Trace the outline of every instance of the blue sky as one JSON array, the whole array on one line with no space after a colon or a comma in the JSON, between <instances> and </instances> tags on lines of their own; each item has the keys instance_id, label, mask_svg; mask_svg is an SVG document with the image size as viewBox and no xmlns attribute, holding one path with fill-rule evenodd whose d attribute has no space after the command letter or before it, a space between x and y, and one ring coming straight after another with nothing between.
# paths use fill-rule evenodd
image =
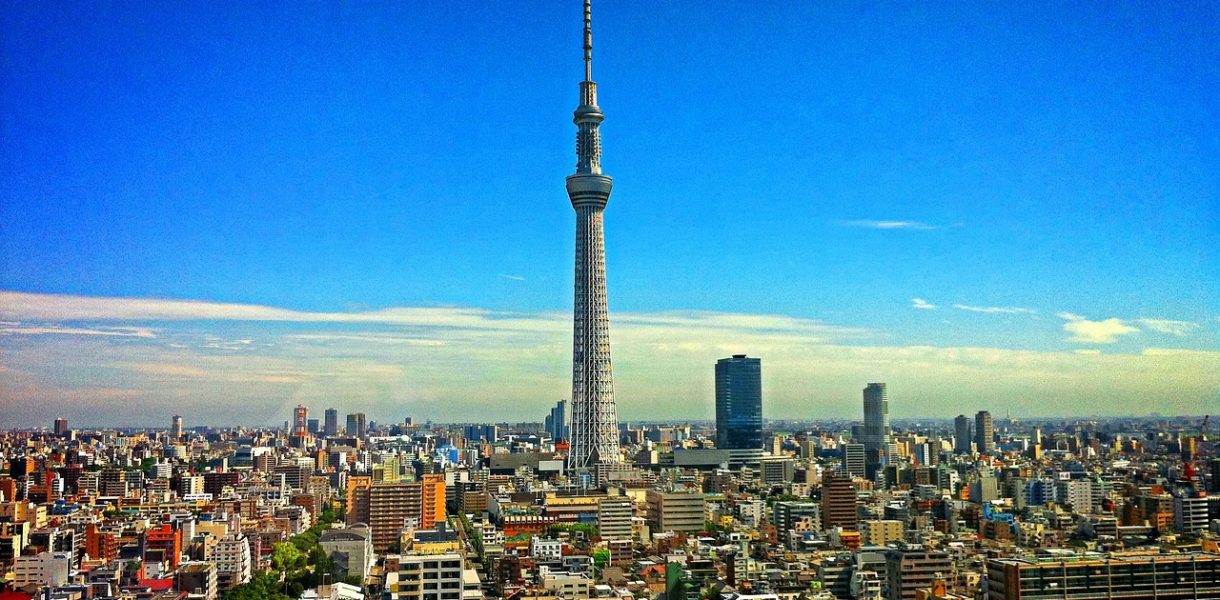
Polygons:
<instances>
[{"instance_id":1,"label":"blue sky","mask_svg":"<svg viewBox=\"0 0 1220 600\"><path fill-rule=\"evenodd\" d=\"M866 380L889 381L896 415L977 411L980 394L1037 415L1054 413L1068 397L1095 413L1142 411L1156 382L1178 413L1220 409L1220 259L1220 3L909 5L892 3L741 6L728 3L599 2L594 8L595 64L603 111L604 166L617 182L606 217L608 265L621 412L630 419L653 416L656 396L672 401L673 417L710 415L711 363L734 350L763 356L770 415L854 416ZM357 387L352 409L450 419L487 405L506 418L529 418L566 392L563 316L571 307L573 220L562 182L574 165L572 116L580 74L580 4L339 3L129 3L92 6L4 1L0 22L0 286L3 417L40 422L57 411L102 422L95 399L112 396L156 411L234 397L234 412L278 423L282 407L304 400L317 408ZM966 392L961 377L988 377L987 364L1020 365L1026 352L1060 369L1120 381L1125 373L1154 372L1163 378L1094 389L1032 369ZM529 328L471 326L454 335L455 309L523 316ZM351 347L295 347L287 336L337 334L368 338ZM425 323L349 318L398 308L437 310ZM207 302L209 319L185 309L130 306L145 298ZM238 317L237 304L296 312L292 318ZM908 354L912 348L938 348L936 377ZM955 348L979 352L977 371L961 372ZM885 355L821 368L848 350ZM477 350L493 347L517 359L489 359ZM259 360L271 361L267 372L238 374ZM416 351L385 352L386 336Z\"/></svg>"}]
</instances>

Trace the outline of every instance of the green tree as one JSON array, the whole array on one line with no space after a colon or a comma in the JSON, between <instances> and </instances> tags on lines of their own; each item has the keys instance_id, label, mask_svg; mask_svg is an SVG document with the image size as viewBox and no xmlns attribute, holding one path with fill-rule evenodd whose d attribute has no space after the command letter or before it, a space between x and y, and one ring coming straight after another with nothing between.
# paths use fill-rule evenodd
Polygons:
<instances>
[{"instance_id":1,"label":"green tree","mask_svg":"<svg viewBox=\"0 0 1220 600\"><path fill-rule=\"evenodd\" d=\"M305 556L293 543L278 543L273 547L272 558L272 563L275 568L281 571L303 567L305 564Z\"/></svg>"},{"instance_id":2,"label":"green tree","mask_svg":"<svg viewBox=\"0 0 1220 600\"><path fill-rule=\"evenodd\" d=\"M279 572L263 572L254 576L250 582L238 586L223 593L220 600L291 600L299 598L299 594L291 597L284 594L285 587L279 576Z\"/></svg>"},{"instance_id":3,"label":"green tree","mask_svg":"<svg viewBox=\"0 0 1220 600\"><path fill-rule=\"evenodd\" d=\"M609 550L605 548L599 548L593 551L592 556L595 566L600 568L610 563L611 554Z\"/></svg>"}]
</instances>

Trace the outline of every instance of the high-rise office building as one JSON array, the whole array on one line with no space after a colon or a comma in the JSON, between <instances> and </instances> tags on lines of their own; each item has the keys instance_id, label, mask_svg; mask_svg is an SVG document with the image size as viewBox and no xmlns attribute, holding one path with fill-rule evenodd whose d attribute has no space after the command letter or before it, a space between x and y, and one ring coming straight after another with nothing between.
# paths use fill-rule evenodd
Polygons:
<instances>
[{"instance_id":1,"label":"high-rise office building","mask_svg":"<svg viewBox=\"0 0 1220 600\"><path fill-rule=\"evenodd\" d=\"M570 469L591 469L600 464L620 462L617 414L613 391L605 260L603 215L612 187L612 178L602 173L599 124L605 119L597 103L597 89L591 75L592 34L590 1L584 2L584 48L585 78L580 84L580 103L574 113L574 123L578 126L576 172L566 178L566 189L576 216L575 273L571 439L568 463Z\"/></svg>"},{"instance_id":2,"label":"high-rise office building","mask_svg":"<svg viewBox=\"0 0 1220 600\"><path fill-rule=\"evenodd\" d=\"M866 477L875 478L878 470L885 462L887 448L891 441L887 391L885 383L870 383L863 389L864 423L861 440L865 447L866 469Z\"/></svg>"},{"instance_id":3,"label":"high-rise office building","mask_svg":"<svg viewBox=\"0 0 1220 600\"><path fill-rule=\"evenodd\" d=\"M762 430L761 362L759 358L750 358L742 353L731 357L718 360L715 366L716 426L716 447L730 451L730 464L734 466L745 464L757 464L761 458L763 445Z\"/></svg>"},{"instance_id":4,"label":"high-rise office building","mask_svg":"<svg viewBox=\"0 0 1220 600\"><path fill-rule=\"evenodd\" d=\"M348 414L346 418L346 435L354 437L363 438L366 433L366 416L363 412L359 413Z\"/></svg>"},{"instance_id":5,"label":"high-rise office building","mask_svg":"<svg viewBox=\"0 0 1220 600\"><path fill-rule=\"evenodd\" d=\"M326 409L324 414L323 435L326 436L334 436L338 434L338 410L333 408Z\"/></svg>"},{"instance_id":6,"label":"high-rise office building","mask_svg":"<svg viewBox=\"0 0 1220 600\"><path fill-rule=\"evenodd\" d=\"M566 440L569 436L569 427L567 423L567 400L559 400L544 420L544 428L552 440L558 441L562 439Z\"/></svg>"},{"instance_id":7,"label":"high-rise office building","mask_svg":"<svg viewBox=\"0 0 1220 600\"><path fill-rule=\"evenodd\" d=\"M851 443L843 445L843 462L844 472L850 476L861 477L865 477L866 469L865 446L862 444L854 444Z\"/></svg>"},{"instance_id":8,"label":"high-rise office building","mask_svg":"<svg viewBox=\"0 0 1220 600\"><path fill-rule=\"evenodd\" d=\"M970 419L964 415L959 415L954 419L955 431L955 439L954 450L955 454L972 454L972 429Z\"/></svg>"},{"instance_id":9,"label":"high-rise office building","mask_svg":"<svg viewBox=\"0 0 1220 600\"><path fill-rule=\"evenodd\" d=\"M980 454L991 455L995 453L996 449L996 445L994 439L994 426L991 414L987 411L979 411L975 417L975 441L977 450Z\"/></svg>"},{"instance_id":10,"label":"high-rise office building","mask_svg":"<svg viewBox=\"0 0 1220 600\"><path fill-rule=\"evenodd\" d=\"M57 436L63 436L67 434L69 430L68 424L68 420L65 418L58 418L54 420L54 434Z\"/></svg>"},{"instance_id":11,"label":"high-rise office building","mask_svg":"<svg viewBox=\"0 0 1220 600\"><path fill-rule=\"evenodd\" d=\"M170 434L175 439L179 438L183 435L184 429L183 417L179 415L174 415L172 419Z\"/></svg>"}]
</instances>

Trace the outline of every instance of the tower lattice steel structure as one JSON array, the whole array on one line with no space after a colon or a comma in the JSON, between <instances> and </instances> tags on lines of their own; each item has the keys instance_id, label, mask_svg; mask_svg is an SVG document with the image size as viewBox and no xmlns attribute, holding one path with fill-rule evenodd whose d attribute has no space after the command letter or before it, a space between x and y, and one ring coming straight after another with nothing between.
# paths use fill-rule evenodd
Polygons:
<instances>
[{"instance_id":1,"label":"tower lattice steel structure","mask_svg":"<svg viewBox=\"0 0 1220 600\"><path fill-rule=\"evenodd\" d=\"M585 79L580 84L580 103L574 112L574 123L578 126L576 172L566 178L567 192L576 214L575 272L571 444L568 460L569 469L595 469L599 465L619 462L618 425L613 389L607 297L603 215L612 187L612 178L602 173L599 125L605 117L598 106L596 85L591 76L592 45L590 0L584 0L584 45Z\"/></svg>"}]
</instances>

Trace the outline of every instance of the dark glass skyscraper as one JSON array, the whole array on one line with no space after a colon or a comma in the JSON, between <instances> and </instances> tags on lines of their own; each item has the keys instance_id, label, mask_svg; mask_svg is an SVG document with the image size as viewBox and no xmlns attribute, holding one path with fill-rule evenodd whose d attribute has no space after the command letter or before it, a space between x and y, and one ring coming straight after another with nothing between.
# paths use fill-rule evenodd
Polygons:
<instances>
[{"instance_id":1,"label":"dark glass skyscraper","mask_svg":"<svg viewBox=\"0 0 1220 600\"><path fill-rule=\"evenodd\" d=\"M366 435L366 414L361 412L347 415L346 422L346 436L362 438Z\"/></svg>"},{"instance_id":2,"label":"dark glass skyscraper","mask_svg":"<svg viewBox=\"0 0 1220 600\"><path fill-rule=\"evenodd\" d=\"M567 421L567 406L568 402L565 400L559 400L544 420L544 428L553 440L569 439L569 427Z\"/></svg>"},{"instance_id":3,"label":"dark glass skyscraper","mask_svg":"<svg viewBox=\"0 0 1220 600\"><path fill-rule=\"evenodd\" d=\"M970 454L972 451L972 429L970 419L964 415L958 415L955 419L955 453L960 454Z\"/></svg>"},{"instance_id":4,"label":"dark glass skyscraper","mask_svg":"<svg viewBox=\"0 0 1220 600\"><path fill-rule=\"evenodd\" d=\"M338 432L338 414L337 409L331 408L325 409L325 418L323 428L323 434L326 436L335 436Z\"/></svg>"},{"instance_id":5,"label":"dark glass skyscraper","mask_svg":"<svg viewBox=\"0 0 1220 600\"><path fill-rule=\"evenodd\" d=\"M867 477L875 478L878 470L885 462L888 447L891 441L891 434L888 410L888 398L885 383L869 383L863 391L863 403L864 423L861 440L865 447Z\"/></svg>"},{"instance_id":6,"label":"dark glass skyscraper","mask_svg":"<svg viewBox=\"0 0 1220 600\"><path fill-rule=\"evenodd\" d=\"M716 421L716 444L718 448L730 450L730 463L755 463L762 457L762 424L761 363L760 358L749 358L743 354L718 360L715 367Z\"/></svg>"}]
</instances>

